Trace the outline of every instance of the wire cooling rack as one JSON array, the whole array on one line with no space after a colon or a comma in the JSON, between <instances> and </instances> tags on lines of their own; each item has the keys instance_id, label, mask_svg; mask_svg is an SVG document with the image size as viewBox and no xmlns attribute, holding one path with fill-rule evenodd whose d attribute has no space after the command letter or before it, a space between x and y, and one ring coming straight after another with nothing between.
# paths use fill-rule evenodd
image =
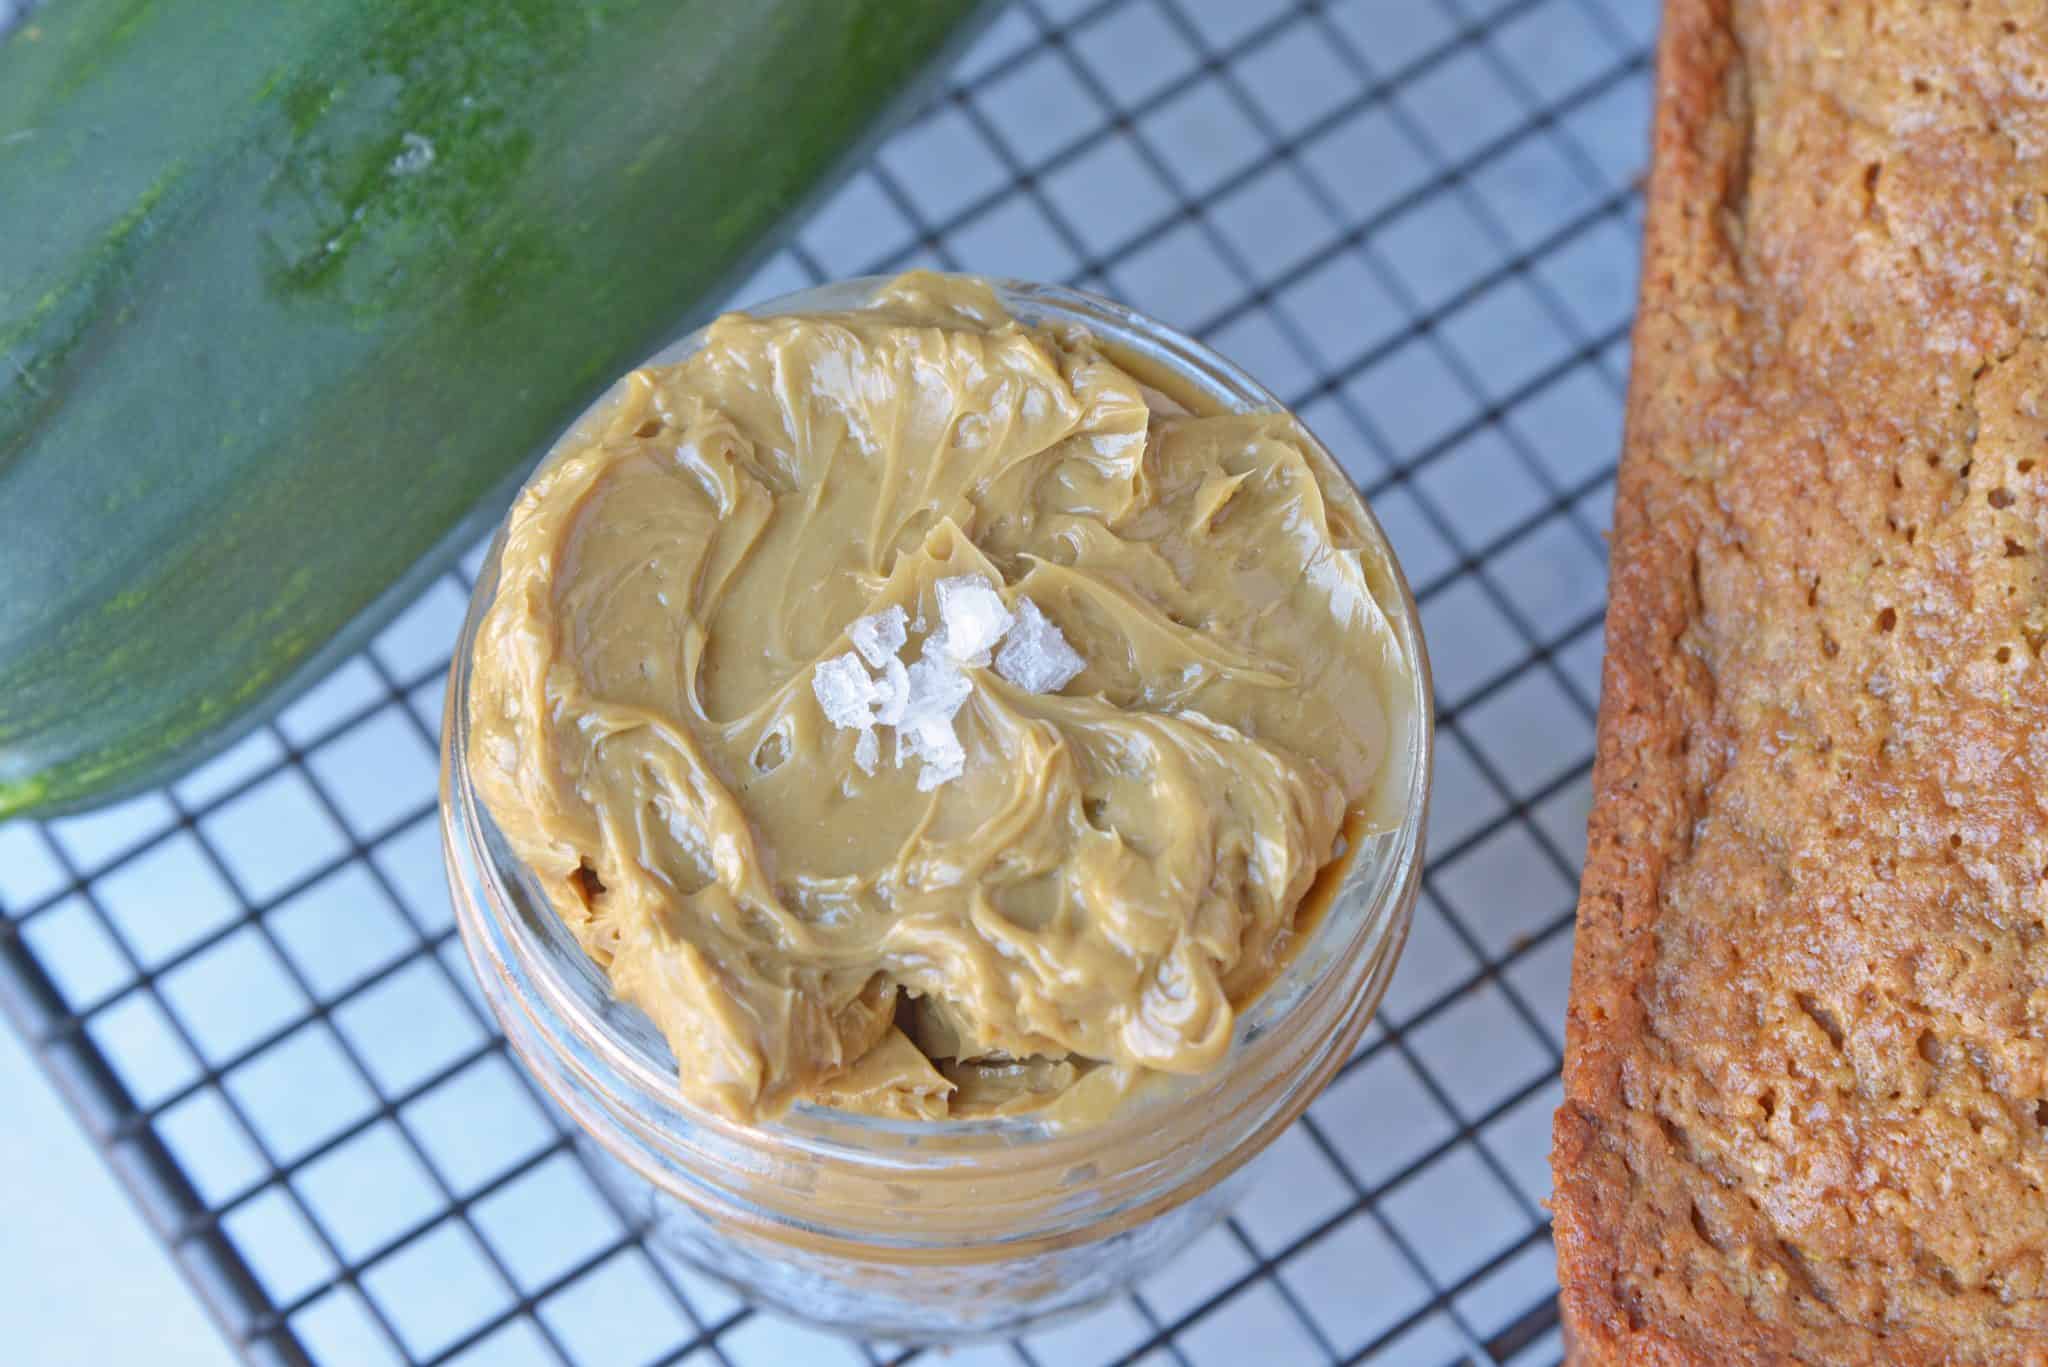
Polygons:
<instances>
[{"instance_id":1,"label":"wire cooling rack","mask_svg":"<svg viewBox=\"0 0 2048 1367\"><path fill-rule=\"evenodd\" d=\"M468 567L439 581L374 643L260 733L170 788L78 819L0 827L0 997L239 1348L255 1363L870 1364L920 1358L952 1364L1549 1363L1559 1359L1553 1253L1543 1206L1597 691L1607 518L1636 262L1655 0L1016 0L959 64L949 81L732 301L740 304L833 277L921 264L1070 282L1112 295L1207 339L1292 402L1367 492L1418 590L1435 664L1441 732L1428 874L1410 945L1378 1020L1343 1074L1264 1158L1261 1181L1235 1217L1137 1291L1083 1320L1019 1341L940 1354L834 1341L760 1312L649 1246L591 1180L559 1119L511 1061L476 996L452 926L432 813L442 677L468 591Z\"/></svg>"}]
</instances>

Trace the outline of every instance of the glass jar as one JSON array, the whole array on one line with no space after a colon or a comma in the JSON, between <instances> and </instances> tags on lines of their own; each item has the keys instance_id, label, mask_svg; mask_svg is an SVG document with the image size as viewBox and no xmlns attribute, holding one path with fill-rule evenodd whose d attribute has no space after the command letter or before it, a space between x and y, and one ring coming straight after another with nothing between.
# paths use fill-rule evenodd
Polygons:
<instances>
[{"instance_id":1,"label":"glass jar","mask_svg":"<svg viewBox=\"0 0 2048 1367\"><path fill-rule=\"evenodd\" d=\"M460 932L490 1005L518 1056L604 1156L592 1166L658 1243L752 1299L827 1328L909 1342L1003 1334L1085 1308L1151 1272L1220 1217L1241 1190L1247 1162L1282 1132L1350 1055L1384 991L1407 934L1418 887L1431 762L1431 688L1416 607L1376 520L1362 519L1383 567L1392 623L1414 667L1407 716L1397 719L1387 780L1400 812L1397 828L1361 839L1334 895L1282 974L1241 1013L1226 1061L1201 1076L1157 1079L1120 1111L1092 1127L1062 1133L1028 1117L925 1123L865 1117L800 1103L778 1122L745 1125L684 1103L667 1043L643 1014L614 1000L605 973L584 953L503 839L470 781L468 696L474 635L495 591L502 526L480 571L451 672L443 731L441 802L444 843ZM997 294L1027 324L1083 327L1121 354L1232 411L1279 410L1279 401L1238 368L1192 340L1107 300L1062 288L1006 281ZM787 296L750 311L760 314L845 310L863 306L880 281L849 280ZM702 344L699 330L650 360L670 364Z\"/></svg>"}]
</instances>

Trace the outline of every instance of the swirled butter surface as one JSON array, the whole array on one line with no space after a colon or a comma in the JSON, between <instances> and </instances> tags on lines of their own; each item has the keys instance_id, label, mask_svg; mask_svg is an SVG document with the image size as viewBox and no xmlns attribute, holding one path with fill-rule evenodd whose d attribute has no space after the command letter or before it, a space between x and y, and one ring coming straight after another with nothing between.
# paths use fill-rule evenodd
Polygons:
<instances>
[{"instance_id":1,"label":"swirled butter surface","mask_svg":"<svg viewBox=\"0 0 2048 1367\"><path fill-rule=\"evenodd\" d=\"M495 594L475 641L470 698L472 778L498 825L621 998L647 1012L671 1043L685 1096L741 1120L774 1115L801 1099L872 1113L929 1119L1110 1103L1151 1072L1193 1073L1225 1057L1237 1011L1270 980L1298 937L1312 885L1363 832L1389 823L1384 779L1411 668L1389 623L1397 591L1344 477L1290 415L1194 413L1148 386L1084 332L1021 326L978 281L916 273L891 282L865 309L840 314L721 318L683 362L635 371L559 445L517 500L506 531ZM953 728L965 757L957 776L921 789L919 765L856 752L862 736L823 715L814 673L849 650L848 625L900 605L915 637L938 622L937 585L972 577L1049 621L1083 662L1057 692L1026 692L993 668L969 664Z\"/></svg>"}]
</instances>

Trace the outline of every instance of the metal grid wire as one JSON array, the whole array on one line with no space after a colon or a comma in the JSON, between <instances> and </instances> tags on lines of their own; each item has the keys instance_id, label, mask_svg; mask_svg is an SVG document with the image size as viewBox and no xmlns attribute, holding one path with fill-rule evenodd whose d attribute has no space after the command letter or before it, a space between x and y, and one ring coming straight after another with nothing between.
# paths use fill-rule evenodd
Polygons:
<instances>
[{"instance_id":1,"label":"metal grid wire","mask_svg":"<svg viewBox=\"0 0 2048 1367\"><path fill-rule=\"evenodd\" d=\"M590 1179L559 1118L505 1054L455 942L432 811L442 678L476 559L438 584L364 652L251 739L172 787L85 817L0 828L0 996L237 1344L252 1362L568 1364L995 1363L1556 1362L1554 1259L1543 1209L1597 687L1607 514L1636 258L1653 0L1017 0L963 59L943 92L854 175L733 303L844 275L920 264L1066 281L1125 299L1239 358L1302 413L1368 494L1415 582L1436 664L1440 760L1423 905L1381 1016L1341 1076L1263 1160L1264 1175L1238 1214L1128 1298L1027 1340L937 1354L833 1341L762 1313L650 1247Z\"/></svg>"}]
</instances>

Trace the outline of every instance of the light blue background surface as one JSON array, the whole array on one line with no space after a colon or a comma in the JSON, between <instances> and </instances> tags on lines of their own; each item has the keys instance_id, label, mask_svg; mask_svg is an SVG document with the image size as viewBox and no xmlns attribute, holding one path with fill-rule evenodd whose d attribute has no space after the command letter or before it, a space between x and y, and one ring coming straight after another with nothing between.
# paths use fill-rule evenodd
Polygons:
<instances>
[{"instance_id":1,"label":"light blue background surface","mask_svg":"<svg viewBox=\"0 0 2048 1367\"><path fill-rule=\"evenodd\" d=\"M5 1096L6 1124L0 1127L0 1172L5 1172L7 1237L0 1241L0 1336L8 1361L40 1367L144 1363L154 1367L224 1367L234 1361L226 1345L124 1192L11 1030L0 1027L0 1096Z\"/></svg>"}]
</instances>

